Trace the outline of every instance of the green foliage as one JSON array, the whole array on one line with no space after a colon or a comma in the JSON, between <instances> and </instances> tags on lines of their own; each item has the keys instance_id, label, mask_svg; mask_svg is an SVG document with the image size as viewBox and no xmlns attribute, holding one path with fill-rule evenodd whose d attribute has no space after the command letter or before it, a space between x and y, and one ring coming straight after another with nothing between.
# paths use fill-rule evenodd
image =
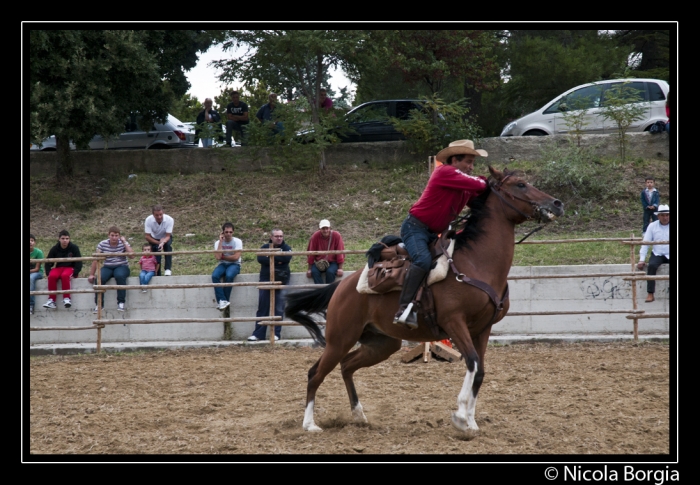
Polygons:
<instances>
[{"instance_id":1,"label":"green foliage","mask_svg":"<svg viewBox=\"0 0 700 485\"><path fill-rule=\"evenodd\" d=\"M380 55L375 58L374 65L381 64L399 71L405 82L422 82L426 84L431 94L442 92L444 82L451 77L462 82L466 81L480 88L487 88L492 74L497 73L498 69L493 54L493 47L497 42L494 31L472 30L376 30L371 32L371 41L381 46Z\"/></svg>"},{"instance_id":2,"label":"green foliage","mask_svg":"<svg viewBox=\"0 0 700 485\"><path fill-rule=\"evenodd\" d=\"M542 163L537 178L536 186L541 189L562 199L569 199L564 203L573 202L585 205L588 200L595 206L624 191L623 176L621 170L614 170L618 162L606 163L595 156L591 147L579 147L575 145L575 139L567 138L562 146L553 140L547 140L542 148Z\"/></svg>"},{"instance_id":3,"label":"green foliage","mask_svg":"<svg viewBox=\"0 0 700 485\"><path fill-rule=\"evenodd\" d=\"M184 122L195 122L196 118L200 111L202 111L203 107L202 103L204 100L200 101L196 96L192 96L188 93L185 93L182 97L174 100L169 112L176 118Z\"/></svg>"},{"instance_id":4,"label":"green foliage","mask_svg":"<svg viewBox=\"0 0 700 485\"><path fill-rule=\"evenodd\" d=\"M461 139L477 140L480 132L478 126L468 120L467 115L469 111L463 99L450 103L444 101L435 94L425 104L425 111L412 110L409 120L402 120L395 118L391 119L391 123L406 137L410 153L436 153L454 140Z\"/></svg>"},{"instance_id":5,"label":"green foliage","mask_svg":"<svg viewBox=\"0 0 700 485\"><path fill-rule=\"evenodd\" d=\"M641 102L640 92L624 83L615 84L606 91L601 114L606 121L611 121L616 125L620 151L620 156L623 163L626 159L626 149L628 142L627 132L632 123L642 118L649 108L649 103Z\"/></svg>"},{"instance_id":6,"label":"green foliage","mask_svg":"<svg viewBox=\"0 0 700 485\"><path fill-rule=\"evenodd\" d=\"M569 129L568 133L573 136L577 143L579 148L581 144L581 138L584 133L583 128L589 123L586 121L587 115L586 109L589 103L585 100L580 98L571 98L560 104L560 108L564 122L568 125Z\"/></svg>"},{"instance_id":7,"label":"green foliage","mask_svg":"<svg viewBox=\"0 0 700 485\"><path fill-rule=\"evenodd\" d=\"M196 64L197 52L206 50L215 37L202 31L94 30L31 30L29 43L30 113L41 113L30 117L30 141L38 142L51 135L56 135L58 156L57 177L72 176L72 166L68 144L71 140L80 148L85 148L95 133L107 138L122 133L125 121L131 112L139 112L146 122L164 121L173 101L185 94L189 86L184 73Z\"/></svg>"},{"instance_id":8,"label":"green foliage","mask_svg":"<svg viewBox=\"0 0 700 485\"><path fill-rule=\"evenodd\" d=\"M227 32L227 40L223 43L224 51L245 45L248 49L244 55L230 59L217 61L213 64L222 71L221 82L231 82L235 79L241 79L249 86L257 82L263 82L273 91L279 94L284 93L287 100L305 97L311 110L312 121L316 123L320 117L318 105L315 100L320 88L326 83L328 70L332 67L346 67L348 71L353 69L352 64L364 57L363 52L372 48L365 47L367 35L362 31L348 30L233 30ZM290 93L290 87L294 87Z\"/></svg>"}]
</instances>

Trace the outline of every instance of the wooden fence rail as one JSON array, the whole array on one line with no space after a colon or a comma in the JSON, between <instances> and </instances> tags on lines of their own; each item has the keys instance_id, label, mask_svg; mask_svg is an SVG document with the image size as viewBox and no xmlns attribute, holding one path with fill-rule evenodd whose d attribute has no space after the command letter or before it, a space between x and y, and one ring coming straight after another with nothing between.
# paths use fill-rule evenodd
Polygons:
<instances>
[{"instance_id":1,"label":"wooden fence rail","mask_svg":"<svg viewBox=\"0 0 700 485\"><path fill-rule=\"evenodd\" d=\"M98 293L98 314L92 326L40 327L30 327L30 331L81 330L97 330L97 352L101 352L101 329L108 325L184 323L238 322L257 321L260 325L299 326L297 322L284 320L280 317L274 316L275 292L270 293L270 316L260 317L188 318L109 320L101 319L101 295L107 290L116 290L141 289L142 285L101 285L99 281L101 264L105 258L123 255L140 255L145 253L135 252L133 253L112 254L96 253L89 257L71 258L31 259L30 263L59 262L80 260L85 261L99 261L96 275L98 279L92 290L70 290L71 293ZM550 244L618 241L631 246L631 259L632 271L623 273L597 273L546 275L514 276L507 278L511 280L565 278L582 278L622 276L624 281L655 280L669 280L668 275L650 276L636 270L634 248L639 245L668 244L667 240L648 243L632 235L631 238L592 238L553 240L525 241L521 244ZM540 311L518 312L509 312L506 316L531 316L589 314L627 314L625 318L634 320L634 340L638 341L638 319L649 318L669 318L669 313L658 313L648 314L643 310L637 308L636 295L636 285L632 284L633 309L623 310ZM217 287L255 286L259 289L271 290L280 288L282 282L274 281L274 273L271 273L272 281L264 282L182 284L148 285L149 289L205 288ZM344 250L340 251L298 251L284 252L285 256L292 255L335 254L364 254L366 250ZM198 250L188 251L159 252L159 256L179 254L211 254L223 252L223 250ZM270 256L274 265L274 256L280 254L279 250L245 249L241 252L252 252L257 255ZM299 289L314 288L325 286L317 284L304 284L300 285L288 285L283 288L290 291ZM47 295L64 293L63 289L54 291L32 291L31 295ZM270 343L275 345L274 332L271 333ZM324 326L326 322L319 319L318 324Z\"/></svg>"}]
</instances>

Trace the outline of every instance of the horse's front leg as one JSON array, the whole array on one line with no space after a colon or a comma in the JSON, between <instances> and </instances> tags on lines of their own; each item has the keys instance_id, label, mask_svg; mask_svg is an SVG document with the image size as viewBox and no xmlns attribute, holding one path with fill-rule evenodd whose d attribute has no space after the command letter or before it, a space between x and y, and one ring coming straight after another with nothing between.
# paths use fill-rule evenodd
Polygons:
<instances>
[{"instance_id":1,"label":"horse's front leg","mask_svg":"<svg viewBox=\"0 0 700 485\"><path fill-rule=\"evenodd\" d=\"M478 389L474 390L474 384L477 377L481 378L483 372L480 368L480 359L466 328L462 331L456 332L452 334L452 339L465 360L467 369L463 384L458 395L457 403L458 407L457 411L452 414L452 423L459 430L469 435L475 436L480 430L475 420L476 393Z\"/></svg>"}]
</instances>

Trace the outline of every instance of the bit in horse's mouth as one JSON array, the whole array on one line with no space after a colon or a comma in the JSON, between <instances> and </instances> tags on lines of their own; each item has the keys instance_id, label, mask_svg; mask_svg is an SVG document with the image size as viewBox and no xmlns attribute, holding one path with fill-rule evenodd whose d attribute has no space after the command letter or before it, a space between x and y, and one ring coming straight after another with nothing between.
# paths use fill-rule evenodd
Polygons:
<instances>
[{"instance_id":1,"label":"bit in horse's mouth","mask_svg":"<svg viewBox=\"0 0 700 485\"><path fill-rule=\"evenodd\" d=\"M552 212L544 208L540 208L539 212L540 216L540 219L544 222L550 222L554 220L557 216Z\"/></svg>"}]
</instances>

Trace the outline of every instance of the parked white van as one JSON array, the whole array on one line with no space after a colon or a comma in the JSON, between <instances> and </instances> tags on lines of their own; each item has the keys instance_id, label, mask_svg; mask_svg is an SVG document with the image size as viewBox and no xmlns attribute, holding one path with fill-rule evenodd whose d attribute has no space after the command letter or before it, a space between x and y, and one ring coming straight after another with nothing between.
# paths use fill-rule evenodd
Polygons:
<instances>
[{"instance_id":1,"label":"parked white van","mask_svg":"<svg viewBox=\"0 0 700 485\"><path fill-rule=\"evenodd\" d=\"M541 136L567 133L572 129L567 123L562 114L573 106L586 110L585 124L581 129L586 134L600 134L616 132L617 128L613 120L607 120L601 115L606 101L606 93L612 86L622 84L638 91L640 104L646 107L646 113L629 127L629 132L646 132L657 121L666 121L665 102L670 87L666 81L655 79L630 78L600 81L575 87L553 99L540 109L507 124L504 128L500 136Z\"/></svg>"}]
</instances>

